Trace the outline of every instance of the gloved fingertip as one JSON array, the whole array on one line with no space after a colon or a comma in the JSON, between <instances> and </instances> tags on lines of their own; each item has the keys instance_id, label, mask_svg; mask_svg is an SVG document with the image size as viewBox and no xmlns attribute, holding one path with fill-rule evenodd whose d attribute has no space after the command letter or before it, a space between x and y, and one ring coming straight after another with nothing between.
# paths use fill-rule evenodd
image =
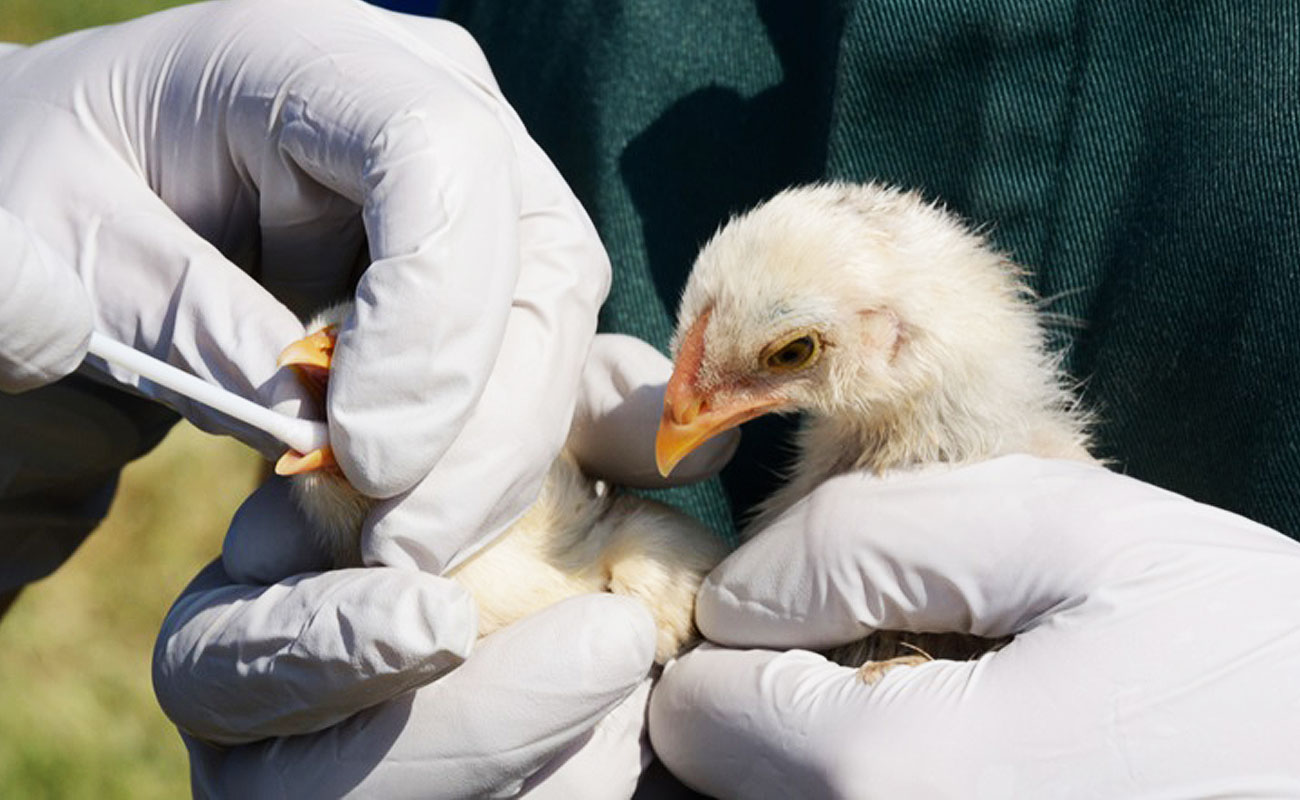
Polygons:
<instances>
[{"instance_id":1,"label":"gloved fingertip","mask_svg":"<svg viewBox=\"0 0 1300 800\"><path fill-rule=\"evenodd\" d=\"M470 654L478 640L479 622L479 612L473 596L458 583L440 577L413 570L410 574L418 589L423 610L419 616L424 619L440 619L442 628L429 630L431 646L422 649L435 654L435 660L440 663L448 657L464 661ZM419 644L414 642L413 652L420 652Z\"/></svg>"},{"instance_id":2,"label":"gloved fingertip","mask_svg":"<svg viewBox=\"0 0 1300 800\"><path fill-rule=\"evenodd\" d=\"M298 574L321 571L330 567L330 557L291 497L289 480L273 476L250 495L235 513L223 544L221 558L226 574L236 583L263 585L273 583Z\"/></svg>"},{"instance_id":3,"label":"gloved fingertip","mask_svg":"<svg viewBox=\"0 0 1300 800\"><path fill-rule=\"evenodd\" d=\"M580 644L581 649L590 664L599 666L605 676L613 683L634 686L644 678L654 661L657 631L654 619L645 603L632 597L610 594L600 594L575 598L585 605L582 615L585 619L580 630L586 634Z\"/></svg>"},{"instance_id":4,"label":"gloved fingertip","mask_svg":"<svg viewBox=\"0 0 1300 800\"><path fill-rule=\"evenodd\" d=\"M780 605L767 602L766 598L748 595L744 591L746 583L728 580L728 568L738 557L732 554L719 565L706 577L697 594L695 614L696 623L703 635L712 642L732 647L775 646L780 642L788 646L804 646L805 642L795 641L786 642L781 633L792 627L801 630L810 626Z\"/></svg>"},{"instance_id":5,"label":"gloved fingertip","mask_svg":"<svg viewBox=\"0 0 1300 800\"><path fill-rule=\"evenodd\" d=\"M648 383L666 383L672 373L672 362L649 343L631 335L616 333L601 333L594 336L583 375L585 379L599 378L611 382L617 387L624 390Z\"/></svg>"},{"instance_id":6,"label":"gloved fingertip","mask_svg":"<svg viewBox=\"0 0 1300 800\"><path fill-rule=\"evenodd\" d=\"M401 454L429 449L420 443L415 435L408 436L406 441L397 441L385 431L368 430L365 424L358 424L351 416L340 412L332 403L328 412L330 446L339 467L353 487L366 496L378 499L393 498L413 488L432 466L432 462L403 458L400 464L397 459L384 459L381 454L387 452Z\"/></svg>"}]
</instances>

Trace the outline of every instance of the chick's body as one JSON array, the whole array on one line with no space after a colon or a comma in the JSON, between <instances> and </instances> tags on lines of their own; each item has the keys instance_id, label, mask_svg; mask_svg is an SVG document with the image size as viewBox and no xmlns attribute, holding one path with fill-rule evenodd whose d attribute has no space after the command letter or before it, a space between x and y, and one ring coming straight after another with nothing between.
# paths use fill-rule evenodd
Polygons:
<instances>
[{"instance_id":1,"label":"chick's body","mask_svg":"<svg viewBox=\"0 0 1300 800\"><path fill-rule=\"evenodd\" d=\"M657 626L656 661L664 662L697 639L693 618L695 594L704 577L726 553L721 541L703 525L668 506L631 495L620 495L588 478L566 451L552 464L539 497L519 520L487 545L446 574L470 590L478 608L481 637L569 596L606 591L639 598L648 604ZM326 468L293 476L292 493L337 567L362 566L360 536L364 521L375 502L352 487L337 469ZM323 311L308 327L313 333L343 323L351 308L346 304Z\"/></svg>"},{"instance_id":2,"label":"chick's body","mask_svg":"<svg viewBox=\"0 0 1300 800\"><path fill-rule=\"evenodd\" d=\"M825 184L789 190L725 225L701 251L683 294L673 346L677 358L657 444L662 472L708 437L764 412L804 412L797 453L786 484L764 503L744 534L750 537L829 477L856 469L884 473L967 463L1011 453L1089 460L1086 419L1071 393L1018 268L954 216L911 193L874 184ZM861 647L845 658L886 657L895 653ZM951 650L930 638L925 643L945 654Z\"/></svg>"}]
</instances>

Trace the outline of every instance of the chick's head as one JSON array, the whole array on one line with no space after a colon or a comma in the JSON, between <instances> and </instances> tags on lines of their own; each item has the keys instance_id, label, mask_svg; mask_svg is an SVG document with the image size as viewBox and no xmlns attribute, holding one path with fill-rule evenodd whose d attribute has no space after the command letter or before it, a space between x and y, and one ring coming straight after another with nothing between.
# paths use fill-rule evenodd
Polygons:
<instances>
[{"instance_id":1,"label":"chick's head","mask_svg":"<svg viewBox=\"0 0 1300 800\"><path fill-rule=\"evenodd\" d=\"M942 374L974 368L984 352L994 353L998 344L984 341L1005 307L1016 308L1021 287L1010 265L951 215L912 194L877 185L827 184L788 190L725 225L701 250L685 288L672 345L675 363L656 444L660 470L665 474L700 442L763 413L801 411L816 415L863 418L900 408L931 390ZM992 293L995 303L971 298Z\"/></svg>"}]
</instances>

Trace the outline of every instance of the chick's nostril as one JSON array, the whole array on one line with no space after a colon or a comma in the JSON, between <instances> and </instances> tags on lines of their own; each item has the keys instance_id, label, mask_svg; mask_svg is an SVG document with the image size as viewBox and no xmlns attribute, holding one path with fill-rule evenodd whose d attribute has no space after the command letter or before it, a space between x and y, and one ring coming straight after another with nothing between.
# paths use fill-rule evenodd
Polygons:
<instances>
[{"instance_id":1,"label":"chick's nostril","mask_svg":"<svg viewBox=\"0 0 1300 800\"><path fill-rule=\"evenodd\" d=\"M699 416L709 410L709 405L707 399L689 395L684 396L679 395L669 399L666 403L667 416L673 424L684 426L693 424Z\"/></svg>"},{"instance_id":2,"label":"chick's nostril","mask_svg":"<svg viewBox=\"0 0 1300 800\"><path fill-rule=\"evenodd\" d=\"M693 423L700 411L700 401L696 399L690 401L677 409L674 415L681 424L688 424Z\"/></svg>"}]
</instances>

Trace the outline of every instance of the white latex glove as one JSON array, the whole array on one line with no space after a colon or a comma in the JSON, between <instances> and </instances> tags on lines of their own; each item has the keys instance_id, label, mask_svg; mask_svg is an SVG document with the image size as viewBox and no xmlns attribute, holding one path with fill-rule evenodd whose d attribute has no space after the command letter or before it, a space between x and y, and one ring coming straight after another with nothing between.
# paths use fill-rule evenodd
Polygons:
<instances>
[{"instance_id":1,"label":"white latex glove","mask_svg":"<svg viewBox=\"0 0 1300 800\"><path fill-rule=\"evenodd\" d=\"M480 51L466 33L449 23L394 14L353 0L233 0L193 5L0 53L0 205L32 227L62 262L73 266L93 301L97 329L282 412L299 413L303 390L274 364L280 350L304 332L298 317L355 290L356 312L340 335L329 402L333 451L353 484L370 495L391 498L372 519L371 561L438 571L514 519L534 496L571 420L578 375L609 280L609 265L586 214L501 96ZM231 432L274 456L284 448L259 434L146 382L136 388L171 405L206 429ZM493 449L508 441L515 457L502 461ZM135 384L134 377L107 369L118 380Z\"/></svg>"},{"instance_id":2,"label":"white latex glove","mask_svg":"<svg viewBox=\"0 0 1300 800\"><path fill-rule=\"evenodd\" d=\"M701 647L667 669L651 701L650 728L656 752L676 775L702 791L725 797L1297 797L1300 786L1300 545L1253 522L1093 466L1009 457L944 473L876 478L856 473L829 481L717 568L702 590L696 618L707 638L734 648L819 648L852 641L877 628L970 632L988 636L1018 635L1007 647L972 662L937 662L889 671L874 687L811 651Z\"/></svg>"},{"instance_id":3,"label":"white latex glove","mask_svg":"<svg viewBox=\"0 0 1300 800\"><path fill-rule=\"evenodd\" d=\"M520 792L567 797L629 795L649 755L642 736L655 634L647 609L632 599L601 595L576 598L545 610L474 645L477 623L473 601L455 581L407 569L371 568L318 573L324 560L282 480L274 479L249 498L232 523L220 564L213 564L188 587L165 620L153 661L156 692L165 711L186 732L227 749L190 741L196 789L222 796L480 796ZM609 479L654 474L653 436L671 363L650 346L628 336L599 336L585 368L572 448L584 465L600 464ZM737 444L734 435L702 450L675 480L697 480L721 466ZM611 438L624 424L641 430L644 441Z\"/></svg>"},{"instance_id":4,"label":"white latex glove","mask_svg":"<svg viewBox=\"0 0 1300 800\"><path fill-rule=\"evenodd\" d=\"M6 289L0 296L0 391L19 392L52 382L74 371L84 357L92 325L92 314L89 298L69 267L20 221L0 208L0 269Z\"/></svg>"}]
</instances>

